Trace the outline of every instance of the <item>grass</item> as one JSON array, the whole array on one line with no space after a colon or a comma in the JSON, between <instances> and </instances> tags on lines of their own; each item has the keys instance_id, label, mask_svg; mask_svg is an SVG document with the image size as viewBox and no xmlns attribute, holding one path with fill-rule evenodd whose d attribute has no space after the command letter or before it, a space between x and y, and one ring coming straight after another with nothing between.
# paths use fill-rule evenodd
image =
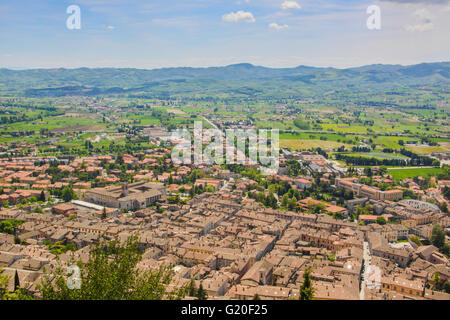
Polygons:
<instances>
[{"instance_id":1,"label":"grass","mask_svg":"<svg viewBox=\"0 0 450 320\"><path fill-rule=\"evenodd\" d=\"M444 172L443 169L439 168L421 168L419 169L390 169L389 168L388 173L393 176L394 179L401 179L412 178L420 176L425 177L432 176L436 176L439 174Z\"/></svg>"},{"instance_id":2,"label":"grass","mask_svg":"<svg viewBox=\"0 0 450 320\"><path fill-rule=\"evenodd\" d=\"M430 154L434 152L449 152L450 150L450 148L446 146L426 146L424 147L420 146L416 146L414 147L406 147L406 149L413 152L418 154L425 155Z\"/></svg>"},{"instance_id":3,"label":"grass","mask_svg":"<svg viewBox=\"0 0 450 320\"><path fill-rule=\"evenodd\" d=\"M359 153L355 153L351 152L353 153L345 153L350 156L369 158L374 158L382 160L385 159L408 159L408 158L400 154L392 154L379 152Z\"/></svg>"}]
</instances>

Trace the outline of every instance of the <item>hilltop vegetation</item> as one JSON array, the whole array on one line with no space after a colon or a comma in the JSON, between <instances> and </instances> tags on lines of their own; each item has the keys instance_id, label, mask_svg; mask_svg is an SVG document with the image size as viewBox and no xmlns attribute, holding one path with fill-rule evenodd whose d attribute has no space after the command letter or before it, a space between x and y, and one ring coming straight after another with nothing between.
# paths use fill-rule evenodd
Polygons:
<instances>
[{"instance_id":1,"label":"hilltop vegetation","mask_svg":"<svg viewBox=\"0 0 450 320\"><path fill-rule=\"evenodd\" d=\"M203 96L216 96L221 95L251 97L267 97L272 96L285 98L290 97L313 96L317 93L324 93L337 90L345 92L383 91L402 90L406 88L425 85L439 87L435 92L447 92L450 84L450 62L441 62L409 66L389 65L374 65L348 69L318 68L303 66L279 69L256 66L249 64L240 64L223 67L197 68L170 68L149 70L104 68L98 69L81 68L77 69L48 69L16 70L0 69L0 91L4 94L21 94L38 97L51 96L94 95L130 95L150 97L161 97L197 94L201 92Z\"/></svg>"}]
</instances>

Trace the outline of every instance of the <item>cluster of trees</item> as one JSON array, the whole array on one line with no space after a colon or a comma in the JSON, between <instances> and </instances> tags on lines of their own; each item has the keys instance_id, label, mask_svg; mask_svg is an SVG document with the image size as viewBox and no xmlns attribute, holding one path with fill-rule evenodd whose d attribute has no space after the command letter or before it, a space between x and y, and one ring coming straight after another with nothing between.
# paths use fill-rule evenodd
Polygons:
<instances>
[{"instance_id":1,"label":"cluster of trees","mask_svg":"<svg viewBox=\"0 0 450 320\"><path fill-rule=\"evenodd\" d=\"M8 288L10 277L9 275L3 274L3 270L1 268L0 270L0 300L32 300L33 298L32 296L28 295L25 291L20 288L20 283L18 275L17 270L15 271L14 278L14 287L12 292L9 291Z\"/></svg>"},{"instance_id":2,"label":"cluster of trees","mask_svg":"<svg viewBox=\"0 0 450 320\"><path fill-rule=\"evenodd\" d=\"M344 161L347 165L368 166L407 166L408 164L406 160L402 159L379 159L372 157L372 158L359 156L359 157L337 153L335 154L336 160Z\"/></svg>"},{"instance_id":3,"label":"cluster of trees","mask_svg":"<svg viewBox=\"0 0 450 320\"><path fill-rule=\"evenodd\" d=\"M298 201L310 197L318 200L327 201L336 201L337 204L343 206L346 200L353 199L353 193L342 188L333 188L329 183L320 181L320 177L318 175L314 184L309 188L305 190L294 189L288 182L283 182L279 183L275 181L265 180L258 181L258 185L253 185L249 187L250 191L247 193L249 197L254 199L267 207L278 208L278 202L275 196L276 194L280 200L280 206L285 209L298 211ZM318 213L325 212L321 206L314 206L314 208L310 208L312 213ZM335 218L339 219L344 217L336 214Z\"/></svg>"},{"instance_id":4,"label":"cluster of trees","mask_svg":"<svg viewBox=\"0 0 450 320\"><path fill-rule=\"evenodd\" d=\"M72 186L67 186L62 189L51 189L50 192L53 195L61 198L65 201L63 202L68 202L72 200L77 200L78 198L78 194L74 191Z\"/></svg>"},{"instance_id":5,"label":"cluster of trees","mask_svg":"<svg viewBox=\"0 0 450 320\"><path fill-rule=\"evenodd\" d=\"M187 296L194 297L195 297L199 300L206 300L208 299L208 295L206 291L206 289L205 291L201 282L199 288L196 288L195 282L193 278L191 278L191 280L185 291Z\"/></svg>"},{"instance_id":6,"label":"cluster of trees","mask_svg":"<svg viewBox=\"0 0 450 320\"><path fill-rule=\"evenodd\" d=\"M298 128L302 130L310 130L310 123L300 118L298 118L294 120L294 125Z\"/></svg>"},{"instance_id":7,"label":"cluster of trees","mask_svg":"<svg viewBox=\"0 0 450 320\"><path fill-rule=\"evenodd\" d=\"M373 209L373 207L369 204L368 204L365 206L357 205L353 215L352 220L358 220L360 215L369 215L372 213Z\"/></svg>"},{"instance_id":8,"label":"cluster of trees","mask_svg":"<svg viewBox=\"0 0 450 320\"><path fill-rule=\"evenodd\" d=\"M24 221L20 220L12 219L8 219L6 220L0 221L0 233L5 233L13 235L17 235L16 234L17 227L24 223Z\"/></svg>"},{"instance_id":9,"label":"cluster of trees","mask_svg":"<svg viewBox=\"0 0 450 320\"><path fill-rule=\"evenodd\" d=\"M300 162L296 160L290 160L288 161L287 162L287 174L292 177L295 177L301 175L305 175L307 174L307 170L306 168L302 166Z\"/></svg>"},{"instance_id":10,"label":"cluster of trees","mask_svg":"<svg viewBox=\"0 0 450 320\"><path fill-rule=\"evenodd\" d=\"M152 112L152 117L159 119L159 120L163 126L167 128L169 132L170 131L176 129L176 126L172 123L171 118L168 113L164 110L155 110L153 111Z\"/></svg>"},{"instance_id":11,"label":"cluster of trees","mask_svg":"<svg viewBox=\"0 0 450 320\"><path fill-rule=\"evenodd\" d=\"M277 209L278 207L278 202L273 193L269 192L267 196L264 192L259 192L257 193L253 192L249 192L248 195L249 197L254 199L258 202L262 203L264 206L274 208L272 209Z\"/></svg>"},{"instance_id":12,"label":"cluster of trees","mask_svg":"<svg viewBox=\"0 0 450 320\"><path fill-rule=\"evenodd\" d=\"M432 283L433 287L434 290L439 291L445 291L445 292L450 294L450 282L441 279L440 274L437 270L434 275Z\"/></svg>"},{"instance_id":13,"label":"cluster of trees","mask_svg":"<svg viewBox=\"0 0 450 320\"><path fill-rule=\"evenodd\" d=\"M380 159L372 157L371 158L359 156L359 157L349 155L341 154L335 154L336 160L340 160L344 161L347 165L370 166L439 166L440 164L438 160L434 160L430 158L421 156L416 158L408 159Z\"/></svg>"},{"instance_id":14,"label":"cluster of trees","mask_svg":"<svg viewBox=\"0 0 450 320\"><path fill-rule=\"evenodd\" d=\"M411 166L434 166L439 167L441 163L437 160L424 156L419 155L415 153L405 149L401 149L399 153L411 159L409 160L408 161L408 165Z\"/></svg>"},{"instance_id":15,"label":"cluster of trees","mask_svg":"<svg viewBox=\"0 0 450 320\"><path fill-rule=\"evenodd\" d=\"M76 245L71 243L69 243L65 244L65 241L58 241L54 243L48 240L44 240L43 243L49 249L52 254L58 255L66 252L70 250L71 251L76 251L77 249Z\"/></svg>"},{"instance_id":16,"label":"cluster of trees","mask_svg":"<svg viewBox=\"0 0 450 320\"><path fill-rule=\"evenodd\" d=\"M353 148L352 146L352 151L355 152L364 152L368 153L372 151L372 149L366 146L354 146Z\"/></svg>"},{"instance_id":17,"label":"cluster of trees","mask_svg":"<svg viewBox=\"0 0 450 320\"><path fill-rule=\"evenodd\" d=\"M51 176L51 182L54 183L60 181L65 178L67 178L70 176L70 172L66 170L62 170L56 166L58 165L52 163L49 168L46 169L45 173Z\"/></svg>"},{"instance_id":18,"label":"cluster of trees","mask_svg":"<svg viewBox=\"0 0 450 320\"><path fill-rule=\"evenodd\" d=\"M161 267L156 270L142 270L137 267L142 258L142 252L139 245L138 238L135 234L122 243L118 239L109 242L100 241L91 247L89 259L86 263L79 261L74 263L78 268L80 274L73 273L70 280L74 284L79 284L69 289L68 282L67 268L60 266L50 275L44 278L39 288L43 300L147 300L180 299L186 295L186 287L182 287L171 292L167 290L173 276L173 270L168 267Z\"/></svg>"}]
</instances>

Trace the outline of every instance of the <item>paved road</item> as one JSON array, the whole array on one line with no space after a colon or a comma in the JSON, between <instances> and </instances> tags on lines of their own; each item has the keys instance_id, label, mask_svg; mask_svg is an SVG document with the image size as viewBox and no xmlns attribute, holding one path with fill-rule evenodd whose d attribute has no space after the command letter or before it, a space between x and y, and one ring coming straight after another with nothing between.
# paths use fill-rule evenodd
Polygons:
<instances>
[{"instance_id":1,"label":"paved road","mask_svg":"<svg viewBox=\"0 0 450 320\"><path fill-rule=\"evenodd\" d=\"M362 276L362 281L360 295L360 300L365 300L365 294L366 284L368 277L368 271L369 267L371 264L371 256L368 242L364 242L363 247L364 270L364 272Z\"/></svg>"},{"instance_id":2,"label":"paved road","mask_svg":"<svg viewBox=\"0 0 450 320\"><path fill-rule=\"evenodd\" d=\"M205 117L203 116L201 117L207 122L214 128L218 130L220 130L215 124Z\"/></svg>"}]
</instances>

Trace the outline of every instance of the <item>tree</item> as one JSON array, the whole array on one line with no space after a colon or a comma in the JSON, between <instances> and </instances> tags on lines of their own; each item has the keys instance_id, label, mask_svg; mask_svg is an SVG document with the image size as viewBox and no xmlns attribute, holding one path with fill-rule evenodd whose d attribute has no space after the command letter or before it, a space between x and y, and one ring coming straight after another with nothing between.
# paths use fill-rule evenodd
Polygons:
<instances>
[{"instance_id":1,"label":"tree","mask_svg":"<svg viewBox=\"0 0 450 320\"><path fill-rule=\"evenodd\" d=\"M21 220L11 219L7 219L9 220L4 220L0 222L0 233L7 233L13 235L17 234L16 233L16 230L18 226L24 223L25 222Z\"/></svg>"},{"instance_id":2,"label":"tree","mask_svg":"<svg viewBox=\"0 0 450 320\"><path fill-rule=\"evenodd\" d=\"M293 210L297 205L297 198L294 196L289 202L288 206L289 210Z\"/></svg>"},{"instance_id":3,"label":"tree","mask_svg":"<svg viewBox=\"0 0 450 320\"><path fill-rule=\"evenodd\" d=\"M449 294L450 294L450 282L446 281L444 284L444 291Z\"/></svg>"},{"instance_id":4,"label":"tree","mask_svg":"<svg viewBox=\"0 0 450 320\"><path fill-rule=\"evenodd\" d=\"M197 290L195 284L195 282L193 278L191 278L190 282L187 288L188 295L191 297L195 297L197 294Z\"/></svg>"},{"instance_id":5,"label":"tree","mask_svg":"<svg viewBox=\"0 0 450 320\"><path fill-rule=\"evenodd\" d=\"M433 284L435 289L438 289L440 285L440 275L438 271L436 271L433 278Z\"/></svg>"},{"instance_id":6,"label":"tree","mask_svg":"<svg viewBox=\"0 0 450 320\"><path fill-rule=\"evenodd\" d=\"M202 283L201 282L199 288L197 292L197 296L198 300L207 300L208 296L206 292L203 287Z\"/></svg>"},{"instance_id":7,"label":"tree","mask_svg":"<svg viewBox=\"0 0 450 320\"><path fill-rule=\"evenodd\" d=\"M45 200L45 194L43 190L41 192L38 200L44 202L45 202L46 198Z\"/></svg>"},{"instance_id":8,"label":"tree","mask_svg":"<svg viewBox=\"0 0 450 320\"><path fill-rule=\"evenodd\" d=\"M283 207L287 207L289 202L289 197L287 193L286 194L285 193L281 199L281 206Z\"/></svg>"},{"instance_id":9,"label":"tree","mask_svg":"<svg viewBox=\"0 0 450 320\"><path fill-rule=\"evenodd\" d=\"M20 289L20 282L17 270L17 268L15 272L14 285L14 291L18 291L16 290Z\"/></svg>"},{"instance_id":10,"label":"tree","mask_svg":"<svg viewBox=\"0 0 450 320\"><path fill-rule=\"evenodd\" d=\"M385 218L380 216L381 217L377 217L376 222L377 223L381 225L385 225L387 222Z\"/></svg>"},{"instance_id":11,"label":"tree","mask_svg":"<svg viewBox=\"0 0 450 320\"><path fill-rule=\"evenodd\" d=\"M442 228L439 224L435 224L437 225L434 225L432 230L431 241L434 246L440 249L444 247L445 241L445 234Z\"/></svg>"},{"instance_id":12,"label":"tree","mask_svg":"<svg viewBox=\"0 0 450 320\"><path fill-rule=\"evenodd\" d=\"M314 289L312 285L311 274L311 268L307 268L304 272L303 277L303 283L300 289L300 296L299 300L311 300L313 299Z\"/></svg>"},{"instance_id":13,"label":"tree","mask_svg":"<svg viewBox=\"0 0 450 320\"><path fill-rule=\"evenodd\" d=\"M419 237L416 236L412 236L411 235L410 240L419 246L422 246L423 245L419 238Z\"/></svg>"},{"instance_id":14,"label":"tree","mask_svg":"<svg viewBox=\"0 0 450 320\"><path fill-rule=\"evenodd\" d=\"M10 277L9 275L4 275L2 269L0 269L0 300L31 300L34 298L33 297L27 294L21 289L17 272L15 273L14 290L13 292L9 292L8 288L8 285Z\"/></svg>"},{"instance_id":15,"label":"tree","mask_svg":"<svg viewBox=\"0 0 450 320\"><path fill-rule=\"evenodd\" d=\"M106 219L107 215L106 208L105 206L102 211L101 219L103 220Z\"/></svg>"},{"instance_id":16,"label":"tree","mask_svg":"<svg viewBox=\"0 0 450 320\"><path fill-rule=\"evenodd\" d=\"M256 293L253 298L253 300L261 300L258 294Z\"/></svg>"},{"instance_id":17,"label":"tree","mask_svg":"<svg viewBox=\"0 0 450 320\"><path fill-rule=\"evenodd\" d=\"M79 267L81 284L79 289L69 289L67 285L67 269L60 264L50 275L44 277L40 286L40 294L44 300L147 300L180 299L184 296L185 288L183 287L170 293L166 291L167 286L171 281L173 274L172 268L162 266L158 269L143 271L137 268L137 264L142 260L142 253L139 249L138 237L134 234L123 243L116 239L108 242L104 240L99 241L91 247L89 258L87 262L78 261L75 265Z\"/></svg>"},{"instance_id":18,"label":"tree","mask_svg":"<svg viewBox=\"0 0 450 320\"><path fill-rule=\"evenodd\" d=\"M324 203L319 203L315 204L311 201L307 203L310 212L315 214L319 214L323 212L325 210L326 206Z\"/></svg>"},{"instance_id":19,"label":"tree","mask_svg":"<svg viewBox=\"0 0 450 320\"><path fill-rule=\"evenodd\" d=\"M444 213L449 213L448 207L446 202L444 202L440 205L439 206L440 210Z\"/></svg>"},{"instance_id":20,"label":"tree","mask_svg":"<svg viewBox=\"0 0 450 320\"><path fill-rule=\"evenodd\" d=\"M67 186L63 189L62 196L62 197L65 202L68 202L74 199L78 199L78 195L75 192L71 186Z\"/></svg>"}]
</instances>

